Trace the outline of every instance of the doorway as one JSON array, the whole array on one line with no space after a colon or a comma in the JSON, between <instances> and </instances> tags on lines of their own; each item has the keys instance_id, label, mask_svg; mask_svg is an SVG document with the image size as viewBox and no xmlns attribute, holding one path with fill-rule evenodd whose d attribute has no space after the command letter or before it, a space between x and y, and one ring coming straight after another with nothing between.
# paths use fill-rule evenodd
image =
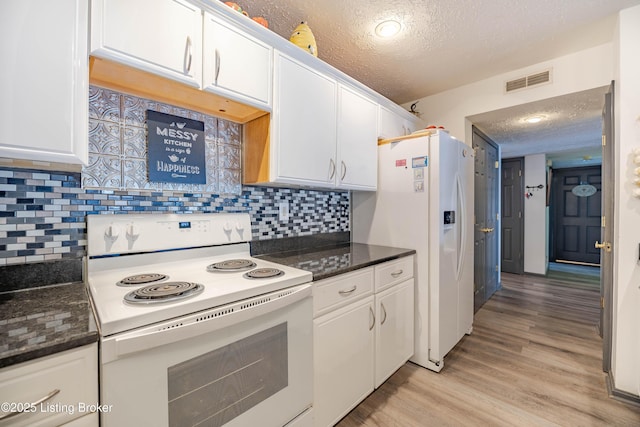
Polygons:
<instances>
[{"instance_id":1,"label":"doorway","mask_svg":"<svg viewBox=\"0 0 640 427\"><path fill-rule=\"evenodd\" d=\"M475 193L474 208L475 219L474 224L474 311L478 310L499 288L499 243L498 239L499 229L499 150L498 145L474 126L473 128L472 147L475 153L474 180Z\"/></svg>"}]
</instances>

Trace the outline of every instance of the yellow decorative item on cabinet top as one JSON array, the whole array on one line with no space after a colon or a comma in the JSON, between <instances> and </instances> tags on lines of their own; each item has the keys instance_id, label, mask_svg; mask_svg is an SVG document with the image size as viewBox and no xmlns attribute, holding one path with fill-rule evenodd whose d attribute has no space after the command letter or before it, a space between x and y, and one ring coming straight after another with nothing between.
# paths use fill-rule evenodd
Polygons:
<instances>
[{"instance_id":1,"label":"yellow decorative item on cabinet top","mask_svg":"<svg viewBox=\"0 0 640 427\"><path fill-rule=\"evenodd\" d=\"M296 27L291 36L290 41L294 44L303 49L306 50L316 57L318 56L317 46L316 43L315 38L311 30L305 21L303 21Z\"/></svg>"}]
</instances>

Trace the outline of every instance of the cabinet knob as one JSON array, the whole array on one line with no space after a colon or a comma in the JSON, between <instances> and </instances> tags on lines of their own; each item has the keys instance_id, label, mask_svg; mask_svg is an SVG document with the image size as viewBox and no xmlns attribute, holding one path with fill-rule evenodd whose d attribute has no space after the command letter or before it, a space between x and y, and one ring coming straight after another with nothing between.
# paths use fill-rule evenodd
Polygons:
<instances>
[{"instance_id":1,"label":"cabinet knob","mask_svg":"<svg viewBox=\"0 0 640 427\"><path fill-rule=\"evenodd\" d=\"M187 35L186 44L185 61L186 65L185 66L185 71L188 75L191 71L192 61L193 57L192 52L192 43L191 38Z\"/></svg>"},{"instance_id":2,"label":"cabinet knob","mask_svg":"<svg viewBox=\"0 0 640 427\"><path fill-rule=\"evenodd\" d=\"M343 296L346 296L352 294L357 288L358 287L354 285L353 287L347 290L339 290L338 293Z\"/></svg>"},{"instance_id":3,"label":"cabinet knob","mask_svg":"<svg viewBox=\"0 0 640 427\"><path fill-rule=\"evenodd\" d=\"M330 159L330 171L331 169L329 180L330 178L330 180L334 178L336 170L336 165L333 159Z\"/></svg>"},{"instance_id":4,"label":"cabinet knob","mask_svg":"<svg viewBox=\"0 0 640 427\"><path fill-rule=\"evenodd\" d=\"M382 326L385 322L387 318L387 314L386 309L383 303L381 303L381 308L383 312L383 319L381 320L381 324Z\"/></svg>"},{"instance_id":5,"label":"cabinet knob","mask_svg":"<svg viewBox=\"0 0 640 427\"><path fill-rule=\"evenodd\" d=\"M402 269L395 271L391 273L391 276L395 278L396 278L403 274L403 269Z\"/></svg>"},{"instance_id":6,"label":"cabinet knob","mask_svg":"<svg viewBox=\"0 0 640 427\"><path fill-rule=\"evenodd\" d=\"M21 409L14 412L8 412L0 415L0 420L5 420L20 414L33 407L39 407L39 405L52 398L61 391L58 389L54 389L46 395L36 401L31 403L30 405L25 403Z\"/></svg>"},{"instance_id":7,"label":"cabinet knob","mask_svg":"<svg viewBox=\"0 0 640 427\"><path fill-rule=\"evenodd\" d=\"M369 331L370 331L375 327L375 323L376 319L375 318L375 314L373 308L370 306L369 308L372 320L370 324Z\"/></svg>"}]
</instances>

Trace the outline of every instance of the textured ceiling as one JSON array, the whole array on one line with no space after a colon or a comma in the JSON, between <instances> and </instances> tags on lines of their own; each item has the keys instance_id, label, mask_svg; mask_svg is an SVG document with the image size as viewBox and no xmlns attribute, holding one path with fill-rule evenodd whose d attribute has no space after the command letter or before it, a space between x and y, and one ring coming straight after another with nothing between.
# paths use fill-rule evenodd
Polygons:
<instances>
[{"instance_id":1,"label":"textured ceiling","mask_svg":"<svg viewBox=\"0 0 640 427\"><path fill-rule=\"evenodd\" d=\"M319 58L399 104L410 102L446 90L611 41L618 10L640 4L639 0L329 0L235 0L252 16L264 16L273 31L288 40L298 22L307 21L317 41ZM566 135L569 146L581 145L580 140L594 141L600 137L600 115L603 99L598 96L585 96L585 100L577 96L546 107L550 117L557 118L541 125L536 135L537 141L555 139L556 143L538 142L552 151L564 146L559 135ZM503 118L496 113L482 123L488 136L503 145L503 152L521 156L534 149L525 144L513 119L517 113L502 110ZM383 40L374 35L376 24L390 18L401 20L403 27L399 35L391 40ZM520 108L519 113L531 113Z\"/></svg>"},{"instance_id":2,"label":"textured ceiling","mask_svg":"<svg viewBox=\"0 0 640 427\"><path fill-rule=\"evenodd\" d=\"M577 156L580 164L597 163L601 162L601 118L604 105L604 97L609 87L606 86L571 94L467 117L480 130L502 146L502 154L504 158L531 154L548 153L557 153L549 158L565 162L572 156ZM528 123L523 120L532 116L539 116L544 118L538 123ZM582 156L589 156L586 161Z\"/></svg>"},{"instance_id":3,"label":"textured ceiling","mask_svg":"<svg viewBox=\"0 0 640 427\"><path fill-rule=\"evenodd\" d=\"M397 103L403 104L438 92L610 41L613 33L613 15L622 8L640 4L640 0L351 0L235 0L252 16L263 16L268 20L270 29L288 40L298 22L307 21L316 39L320 58ZM403 28L399 36L391 40L383 40L374 35L374 27L390 17L402 21Z\"/></svg>"}]
</instances>

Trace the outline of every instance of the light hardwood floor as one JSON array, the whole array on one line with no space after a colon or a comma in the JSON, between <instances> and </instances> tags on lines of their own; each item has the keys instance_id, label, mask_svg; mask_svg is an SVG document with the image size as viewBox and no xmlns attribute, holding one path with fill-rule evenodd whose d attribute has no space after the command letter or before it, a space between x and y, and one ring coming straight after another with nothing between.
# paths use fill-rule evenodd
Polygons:
<instances>
[{"instance_id":1,"label":"light hardwood floor","mask_svg":"<svg viewBox=\"0 0 640 427\"><path fill-rule=\"evenodd\" d=\"M640 426L640 406L625 404L608 397L602 368L601 341L597 333L599 293L596 287L583 286L560 279L513 275L502 273L502 288L475 314L472 334L466 337L445 357L445 368L438 374L410 363L405 365L339 423L338 427L367 426L561 426Z\"/></svg>"}]
</instances>

